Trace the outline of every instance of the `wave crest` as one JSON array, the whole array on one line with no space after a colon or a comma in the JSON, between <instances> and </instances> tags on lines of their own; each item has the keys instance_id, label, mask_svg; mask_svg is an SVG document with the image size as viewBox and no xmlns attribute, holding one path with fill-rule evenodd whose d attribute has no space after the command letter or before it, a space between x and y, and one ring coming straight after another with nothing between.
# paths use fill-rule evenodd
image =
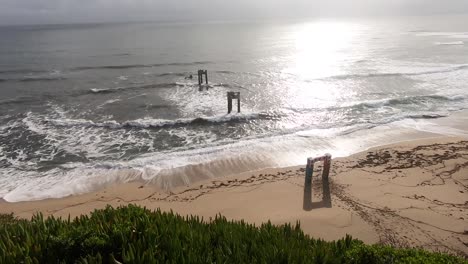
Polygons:
<instances>
[{"instance_id":1,"label":"wave crest","mask_svg":"<svg viewBox=\"0 0 468 264\"><path fill-rule=\"evenodd\" d=\"M71 68L70 70L75 71L89 70L110 69L110 70L117 69L123 69L144 68L162 67L169 66L187 66L204 65L212 63L213 62L207 61L197 61L195 62L191 62L169 63L147 64L137 64L117 65L113 65L91 66L84 66Z\"/></svg>"},{"instance_id":2,"label":"wave crest","mask_svg":"<svg viewBox=\"0 0 468 264\"><path fill-rule=\"evenodd\" d=\"M431 70L416 72L410 72L380 73L355 74L350 74L330 76L330 77L321 78L318 80L343 80L354 79L373 78L384 77L415 76L433 74L443 73L447 73L464 70L468 69L468 64L463 64L455 66L452 67L442 68Z\"/></svg>"},{"instance_id":3,"label":"wave crest","mask_svg":"<svg viewBox=\"0 0 468 264\"><path fill-rule=\"evenodd\" d=\"M451 42L437 42L434 44L440 46L449 45L462 45L466 44L462 41L455 41Z\"/></svg>"},{"instance_id":4,"label":"wave crest","mask_svg":"<svg viewBox=\"0 0 468 264\"><path fill-rule=\"evenodd\" d=\"M437 102L446 102L461 101L466 98L463 96L454 96L452 97L440 95L426 95L422 96L412 96L400 98L393 98L364 102L356 104L350 107L359 108L363 107L368 108L377 108L385 106L391 106L401 105L416 104L430 101Z\"/></svg>"},{"instance_id":5,"label":"wave crest","mask_svg":"<svg viewBox=\"0 0 468 264\"><path fill-rule=\"evenodd\" d=\"M173 127L177 127L195 124L196 125L201 125L213 123L234 122L241 122L259 118L264 119L274 118L268 114L251 113L247 114L231 114L207 117L190 118L170 120L160 119L138 119L119 123L119 122L113 120L101 122L95 122L90 120L80 119L49 119L45 121L56 126L60 126L67 127L72 126L95 127L114 129L131 128L154 128Z\"/></svg>"}]
</instances>

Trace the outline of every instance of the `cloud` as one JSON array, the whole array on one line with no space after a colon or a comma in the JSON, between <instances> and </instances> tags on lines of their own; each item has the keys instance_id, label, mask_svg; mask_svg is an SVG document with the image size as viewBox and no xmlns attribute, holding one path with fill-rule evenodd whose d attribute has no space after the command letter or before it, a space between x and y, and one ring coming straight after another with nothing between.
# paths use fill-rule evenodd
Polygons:
<instances>
[{"instance_id":1,"label":"cloud","mask_svg":"<svg viewBox=\"0 0 468 264\"><path fill-rule=\"evenodd\" d=\"M393 15L422 15L436 13L468 13L468 0L446 0L442 1L430 0L298 0L237 0L233 1L213 0L174 0L170 1L154 0L0 0L0 24L62 23L95 22L141 20L203 20L279 18L328 16Z\"/></svg>"}]
</instances>

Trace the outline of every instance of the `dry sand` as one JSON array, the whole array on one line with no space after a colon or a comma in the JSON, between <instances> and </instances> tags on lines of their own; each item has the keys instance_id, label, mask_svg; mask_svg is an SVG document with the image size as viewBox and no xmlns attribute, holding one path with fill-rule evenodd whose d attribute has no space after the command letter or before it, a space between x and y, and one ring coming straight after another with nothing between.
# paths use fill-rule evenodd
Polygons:
<instances>
[{"instance_id":1,"label":"dry sand","mask_svg":"<svg viewBox=\"0 0 468 264\"><path fill-rule=\"evenodd\" d=\"M421 247L429 250L448 252L468 257L468 140L461 138L436 138L396 144L372 149L346 158L336 159L332 161L331 180L332 208L323 208L320 203L322 195L320 173L320 166L315 169L313 181L313 210L303 210L304 167L270 169L206 181L168 191L159 190L152 186L135 183L117 185L98 192L77 196L33 202L8 203L0 200L0 213L14 212L19 217L30 217L36 212L62 217L75 216L87 213L97 208L103 208L108 204L115 206L133 203L152 209L172 210L183 215L195 214L208 219L220 213L230 219L241 219L258 224L269 220L275 224L300 222L304 231L312 236L330 240L338 239L349 234L368 243L380 243L408 247Z\"/></svg>"}]
</instances>

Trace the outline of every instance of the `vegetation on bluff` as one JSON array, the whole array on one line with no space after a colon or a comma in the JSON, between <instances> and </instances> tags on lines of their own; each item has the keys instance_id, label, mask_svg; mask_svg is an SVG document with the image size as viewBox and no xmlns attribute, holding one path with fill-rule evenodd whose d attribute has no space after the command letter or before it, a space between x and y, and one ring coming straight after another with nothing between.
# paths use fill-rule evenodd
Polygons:
<instances>
[{"instance_id":1,"label":"vegetation on bluff","mask_svg":"<svg viewBox=\"0 0 468 264\"><path fill-rule=\"evenodd\" d=\"M204 221L197 216L183 217L170 213L158 211L154 212L132 205L115 209L111 207L94 211L90 216L82 216L73 220L69 219L64 220L51 217L46 219L40 214L29 220L16 219L13 215L0 215L0 263L468 263L463 259L444 254L429 252L417 249L399 249L378 245L366 245L362 242L349 237L333 242L329 242L313 239L303 233L298 224L277 226L267 223L259 227L243 222L228 221L221 215L210 221Z\"/></svg>"}]
</instances>

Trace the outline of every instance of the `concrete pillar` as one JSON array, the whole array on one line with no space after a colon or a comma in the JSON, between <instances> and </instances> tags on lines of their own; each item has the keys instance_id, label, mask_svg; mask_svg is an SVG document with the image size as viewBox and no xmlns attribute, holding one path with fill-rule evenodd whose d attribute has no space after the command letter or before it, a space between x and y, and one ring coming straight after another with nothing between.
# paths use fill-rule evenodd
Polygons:
<instances>
[{"instance_id":1,"label":"concrete pillar","mask_svg":"<svg viewBox=\"0 0 468 264\"><path fill-rule=\"evenodd\" d=\"M202 79L202 70L198 70L198 84L201 85L203 80Z\"/></svg>"},{"instance_id":2,"label":"concrete pillar","mask_svg":"<svg viewBox=\"0 0 468 264\"><path fill-rule=\"evenodd\" d=\"M310 159L308 159L306 169L305 181L304 186L303 206L303 209L308 211L312 209L312 180L314 164L312 163Z\"/></svg>"},{"instance_id":3,"label":"concrete pillar","mask_svg":"<svg viewBox=\"0 0 468 264\"><path fill-rule=\"evenodd\" d=\"M229 92L227 93L228 107L228 113L229 115L232 111L232 101L233 99L237 99L238 106L237 107L238 113L240 113L240 92Z\"/></svg>"},{"instance_id":4,"label":"concrete pillar","mask_svg":"<svg viewBox=\"0 0 468 264\"><path fill-rule=\"evenodd\" d=\"M329 175L331 163L331 156L330 154L326 154L325 156L323 169L322 178L323 198L324 206L330 208L332 207L331 200L330 188L329 183Z\"/></svg>"},{"instance_id":5,"label":"concrete pillar","mask_svg":"<svg viewBox=\"0 0 468 264\"><path fill-rule=\"evenodd\" d=\"M229 115L232 111L232 98L230 94L228 93L227 99L228 101L228 113Z\"/></svg>"}]
</instances>

